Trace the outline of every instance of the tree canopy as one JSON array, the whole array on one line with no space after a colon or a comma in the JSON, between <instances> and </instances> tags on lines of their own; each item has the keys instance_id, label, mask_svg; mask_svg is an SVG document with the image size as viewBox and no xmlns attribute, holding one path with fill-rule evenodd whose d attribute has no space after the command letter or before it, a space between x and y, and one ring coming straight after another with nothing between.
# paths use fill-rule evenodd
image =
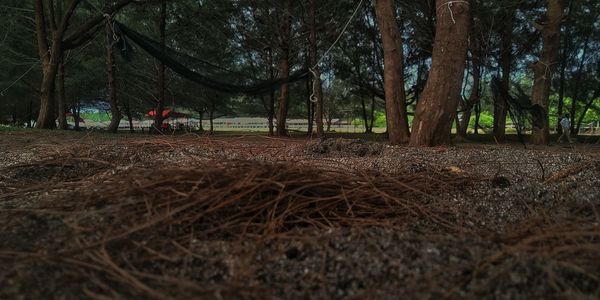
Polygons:
<instances>
[{"instance_id":1,"label":"tree canopy","mask_svg":"<svg viewBox=\"0 0 600 300\"><path fill-rule=\"evenodd\" d=\"M547 143L549 131L560 130L557 120L568 112L574 133L590 122L600 121L600 2L592 0L411 1L395 0L332 1L294 0L279 1L235 0L215 1L181 0L173 1L95 0L79 1L5 0L0 5L0 37L0 116L2 121L53 129L67 112L102 102L113 104L112 114L138 118L154 108L175 106L209 116L259 116L268 119L272 133L285 134L285 118L303 118L320 128L332 118L361 119L367 132L386 115L390 141L407 142L410 137L413 145L433 145L449 142L453 125L458 135L487 132L502 142L509 124L520 132L532 132L536 143ZM266 84L254 93L222 89L190 78L167 62L163 78L161 68L165 61L158 56L169 59L213 82L234 85ZM154 41L155 53L149 53L131 38L131 31ZM114 54L114 72L107 71L107 58ZM303 71L306 79L295 82L290 81ZM117 24L124 24L130 33L124 34ZM487 124L488 115L494 120Z\"/></svg>"}]
</instances>

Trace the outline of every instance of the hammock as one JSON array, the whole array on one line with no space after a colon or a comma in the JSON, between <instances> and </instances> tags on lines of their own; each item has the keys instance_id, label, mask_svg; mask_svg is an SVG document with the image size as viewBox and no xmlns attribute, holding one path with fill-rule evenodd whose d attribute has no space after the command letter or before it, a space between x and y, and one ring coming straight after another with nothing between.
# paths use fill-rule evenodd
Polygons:
<instances>
[{"instance_id":1,"label":"hammock","mask_svg":"<svg viewBox=\"0 0 600 300\"><path fill-rule=\"evenodd\" d=\"M226 93L253 95L258 95L267 93L278 88L283 84L296 82L308 78L310 74L307 70L301 70L294 73L288 77L265 81L252 79L252 76L247 75L228 70L210 63L180 52L168 47L163 48L160 43L134 30L119 22L114 22L115 33L120 37L116 45L120 45L122 51L126 55L130 48L127 44L129 39L150 55L178 74L183 78L190 80L198 84L213 90ZM180 61L192 62L188 65L195 65L195 68L188 67ZM215 79L217 77L222 79Z\"/></svg>"}]
</instances>

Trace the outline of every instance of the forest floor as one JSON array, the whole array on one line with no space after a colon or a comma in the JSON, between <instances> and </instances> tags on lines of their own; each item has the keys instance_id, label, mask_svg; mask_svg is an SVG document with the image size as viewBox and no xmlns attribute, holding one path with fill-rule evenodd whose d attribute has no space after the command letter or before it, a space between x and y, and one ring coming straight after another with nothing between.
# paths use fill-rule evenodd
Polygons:
<instances>
[{"instance_id":1,"label":"forest floor","mask_svg":"<svg viewBox=\"0 0 600 300\"><path fill-rule=\"evenodd\" d=\"M461 298L519 299L542 298L597 299L600 294L600 144L585 144L526 147L516 144L461 143L453 147L412 148L356 139L307 140L303 138L281 139L258 136L205 137L191 134L180 136L109 135L96 133L17 131L0 133L0 299L117 299L121 298L166 299L334 299Z\"/></svg>"}]
</instances>

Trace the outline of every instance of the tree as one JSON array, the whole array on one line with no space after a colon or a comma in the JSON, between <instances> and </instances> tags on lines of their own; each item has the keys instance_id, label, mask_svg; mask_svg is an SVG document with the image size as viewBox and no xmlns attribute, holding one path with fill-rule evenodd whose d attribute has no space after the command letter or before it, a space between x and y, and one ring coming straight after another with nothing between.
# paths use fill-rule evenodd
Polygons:
<instances>
[{"instance_id":1,"label":"tree","mask_svg":"<svg viewBox=\"0 0 600 300\"><path fill-rule=\"evenodd\" d=\"M37 121L36 127L46 129L55 128L55 86L60 64L63 60L64 51L76 48L88 41L99 30L99 26L105 18L106 14L111 15L133 2L141 3L145 1L125 0L120 0L107 8L102 12L91 17L83 24L76 26L77 30L73 32L68 31L72 26L71 22L82 0L70 0L66 6L60 5L55 5L54 1L35 0L34 10L38 52L42 67L42 81L40 89L40 110ZM58 10L64 6L65 10Z\"/></svg>"},{"instance_id":2,"label":"tree","mask_svg":"<svg viewBox=\"0 0 600 300\"><path fill-rule=\"evenodd\" d=\"M291 14L292 0L286 0L283 5L285 6L282 12L282 19L279 30L280 56L279 62L280 76L278 76L282 79L288 78L290 74L290 42L292 26ZM280 86L279 105L279 109L277 119L277 136L287 136L288 134L286 127L286 121L289 108L290 95L289 84L285 83Z\"/></svg>"},{"instance_id":3,"label":"tree","mask_svg":"<svg viewBox=\"0 0 600 300\"><path fill-rule=\"evenodd\" d=\"M513 41L513 34L516 10L516 8L509 0L504 1L504 13L503 24L500 30L500 55L499 64L502 71L501 84L501 88L508 93L501 93L498 97L494 98L494 120L493 135L498 142L504 142L506 138L506 123L508 104L508 99L505 99L503 95L507 95L510 90L510 77L513 61L512 47Z\"/></svg>"},{"instance_id":4,"label":"tree","mask_svg":"<svg viewBox=\"0 0 600 300\"><path fill-rule=\"evenodd\" d=\"M495 113L493 134L499 142L504 139L508 108L521 119L526 108L533 108L535 127L548 127L545 121L565 111L571 112L574 134L579 123L593 121L590 116L597 105L597 69L600 31L598 0L531 1L510 0L492 1L485 0L459 1L402 1L378 0L372 5L363 5L338 41L340 31L357 2L326 0L288 0L172 1L165 13L165 34L160 33L160 4L123 10L129 3L161 4L167 0L26 0L4 0L0 12L5 18L0 19L0 59L6 71L0 75L1 90L5 93L0 104L2 121L27 123L30 114L38 114L38 128L54 127L57 116L61 128L66 127L65 111L76 106L87 107L107 95L105 55L108 50L103 44L106 15L147 36L155 36L169 46L168 55L197 72L219 81L247 84L285 77L302 67L313 67L324 54L321 50L335 43L335 47L324 56L318 67L324 98L315 83L315 93L319 99L335 100L335 108L324 102L324 109L349 119L365 119L365 131L370 131L369 118L392 97L396 108L387 108L390 138L395 141L394 116L400 116L402 132L408 140L408 129L403 120L416 111L413 136L414 144L438 144L449 139L448 119L461 117L458 135L466 134L471 111L489 123L491 113ZM166 70L165 82L160 83L160 64L150 56L132 52L128 60L117 57L119 76L115 76L116 96L120 103L112 106L133 118L147 113L149 109L160 109L159 101L205 111L205 119L210 107L210 99L181 89L184 78ZM296 101L314 93L309 80L306 85L284 84L263 95L230 95L216 97L216 115L224 114L219 107L221 101L231 101L231 115L266 116L273 132L276 113L280 134L285 134L286 117L313 117L319 107L308 101ZM463 29L465 5L472 17L467 60L461 51L466 39L455 32ZM329 92L334 81L342 85L347 96L339 97ZM552 41L558 41L562 56L552 58ZM36 26L35 39L24 39L31 31L32 23ZM555 70L560 64L560 78L551 80ZM456 43L443 43L448 32ZM570 8L566 17L563 9L553 9L557 5ZM456 62L461 60L467 71L457 67ZM495 77L495 92L488 86ZM460 101L460 107L450 108Z\"/></svg>"},{"instance_id":5,"label":"tree","mask_svg":"<svg viewBox=\"0 0 600 300\"><path fill-rule=\"evenodd\" d=\"M310 13L309 17L310 29L309 41L310 47L310 68L312 68L311 72L314 77L313 86L314 99L310 99L310 101L316 101L316 114L317 136L321 137L324 135L323 120L323 113L324 105L323 92L321 80L321 73L317 56L317 34L316 13L317 7L316 0L309 0L309 9ZM312 121L310 117L311 113L309 112L309 121L312 125ZM312 130L310 130L309 134L312 134ZM312 126L308 127L312 129Z\"/></svg>"},{"instance_id":6,"label":"tree","mask_svg":"<svg viewBox=\"0 0 600 300\"><path fill-rule=\"evenodd\" d=\"M560 30L564 15L564 4L562 0L548 0L546 19L543 24L533 22L536 29L541 32L543 45L538 61L533 64L534 79L532 95L532 101L534 110L533 119L532 142L538 145L547 144L549 141L549 102L551 81L559 59L560 41Z\"/></svg>"},{"instance_id":7,"label":"tree","mask_svg":"<svg viewBox=\"0 0 600 300\"><path fill-rule=\"evenodd\" d=\"M116 72L115 59L113 49L115 41L113 37L115 33L114 32L112 20L107 20L105 27L106 39L106 56L107 78L108 76L107 86L111 115L111 121L109 126L108 131L112 133L117 133L122 116L118 106L117 97L116 76Z\"/></svg>"},{"instance_id":8,"label":"tree","mask_svg":"<svg viewBox=\"0 0 600 300\"><path fill-rule=\"evenodd\" d=\"M384 82L387 124L387 130L390 143L395 144L405 143L409 142L410 138L406 108L406 98L404 84L403 50L402 37L396 21L395 7L392 0L376 0L375 3L377 18L383 42L384 62Z\"/></svg>"},{"instance_id":9,"label":"tree","mask_svg":"<svg viewBox=\"0 0 600 300\"><path fill-rule=\"evenodd\" d=\"M155 114L154 123L155 130L160 130L161 126L163 122L163 113L165 106L165 99L166 81L165 77L166 73L165 64L161 62L159 65L158 78L158 90L157 105L155 110ZM160 36L160 42L161 50L165 53L166 45L166 30L167 8L167 3L162 3L160 10L159 28Z\"/></svg>"},{"instance_id":10,"label":"tree","mask_svg":"<svg viewBox=\"0 0 600 300\"><path fill-rule=\"evenodd\" d=\"M463 77L456 74L463 74L465 69L470 16L470 8L467 2L448 2L444 0L436 0L437 13L436 31L431 68L427 82L416 109L413 124L413 131L411 136L410 145L415 146L433 146L451 143L451 128L461 92Z\"/></svg>"}]
</instances>

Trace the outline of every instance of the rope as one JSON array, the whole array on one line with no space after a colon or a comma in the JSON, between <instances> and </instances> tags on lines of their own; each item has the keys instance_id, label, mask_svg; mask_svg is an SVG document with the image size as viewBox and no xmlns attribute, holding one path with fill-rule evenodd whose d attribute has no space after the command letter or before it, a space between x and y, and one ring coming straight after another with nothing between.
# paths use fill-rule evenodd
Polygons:
<instances>
[{"instance_id":1,"label":"rope","mask_svg":"<svg viewBox=\"0 0 600 300\"><path fill-rule=\"evenodd\" d=\"M5 96L5 92L6 92L24 78L30 72L34 69L34 67L38 65L49 53L49 50L44 57L41 58L36 62L31 65L30 68L14 81L6 88L4 90L0 91L0 96L3 97Z\"/></svg>"},{"instance_id":2,"label":"rope","mask_svg":"<svg viewBox=\"0 0 600 300\"><path fill-rule=\"evenodd\" d=\"M318 86L317 85L321 82L317 82L321 79L317 77L317 75L315 69L311 68L308 70L311 72L313 79L312 89L312 93L309 98L310 102L315 103L317 103L319 99L318 100L317 94L317 90Z\"/></svg>"},{"instance_id":3,"label":"rope","mask_svg":"<svg viewBox=\"0 0 600 300\"><path fill-rule=\"evenodd\" d=\"M0 96L4 97L5 95L4 93L14 86L15 85L29 73L34 67L38 65L39 61L35 63L29 68L29 69L18 78L5 89L0 92Z\"/></svg>"},{"instance_id":4,"label":"rope","mask_svg":"<svg viewBox=\"0 0 600 300\"><path fill-rule=\"evenodd\" d=\"M546 77L550 74L552 74L552 65L559 64L556 62L552 62L548 64L540 60L539 63L543 65L545 69L544 74L543 76L537 79L537 81L542 80L548 80L548 77Z\"/></svg>"},{"instance_id":5,"label":"rope","mask_svg":"<svg viewBox=\"0 0 600 300\"><path fill-rule=\"evenodd\" d=\"M336 39L328 49L324 53L321 57L309 70L312 75L313 79L313 90L310 96L309 100L314 103L318 103L317 90L317 84L320 84L320 78L317 78L315 69L319 67L320 63L328 56L333 49L338 43L341 39L347 30L349 26L356 16L364 1L365 0L361 0L356 7L340 33Z\"/></svg>"},{"instance_id":6,"label":"rope","mask_svg":"<svg viewBox=\"0 0 600 300\"><path fill-rule=\"evenodd\" d=\"M349 19L346 23L341 32L337 38L334 42L329 48L322 56L312 68L313 69L318 67L319 65L324 59L328 55L341 39L344 34L347 30L349 26L357 14L364 1L365 0L361 0L357 6L353 13Z\"/></svg>"},{"instance_id":7,"label":"rope","mask_svg":"<svg viewBox=\"0 0 600 300\"><path fill-rule=\"evenodd\" d=\"M113 35L113 45L118 42L120 38L119 37L116 32L115 27L114 15L110 15L105 13L103 15L106 19L107 24L108 24L111 31Z\"/></svg>"},{"instance_id":8,"label":"rope","mask_svg":"<svg viewBox=\"0 0 600 300\"><path fill-rule=\"evenodd\" d=\"M456 22L452 8L452 7L454 4L455 3L461 3L469 5L469 2L467 1L449 1L439 6L437 9L444 8L442 7L447 6L450 13L451 18L453 22L453 24L456 24Z\"/></svg>"}]
</instances>

